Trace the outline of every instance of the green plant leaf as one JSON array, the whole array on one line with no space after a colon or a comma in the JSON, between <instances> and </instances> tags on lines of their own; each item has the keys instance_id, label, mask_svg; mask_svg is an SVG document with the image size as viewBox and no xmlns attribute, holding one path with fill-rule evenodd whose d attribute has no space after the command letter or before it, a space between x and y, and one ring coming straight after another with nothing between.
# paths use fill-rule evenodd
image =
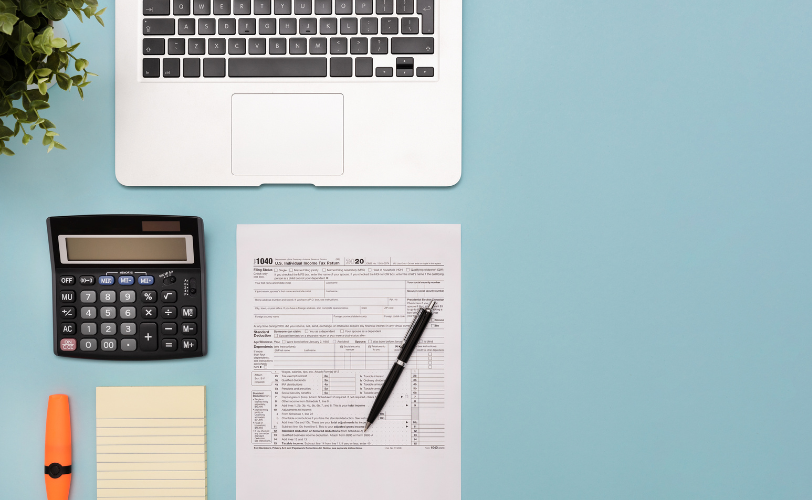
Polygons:
<instances>
[{"instance_id":1,"label":"green plant leaf","mask_svg":"<svg viewBox=\"0 0 812 500\"><path fill-rule=\"evenodd\" d=\"M67 46L67 41L63 38L53 38L52 41L52 46L55 48L62 48Z\"/></svg>"},{"instance_id":2,"label":"green plant leaf","mask_svg":"<svg viewBox=\"0 0 812 500\"><path fill-rule=\"evenodd\" d=\"M43 68L35 70L36 75L39 77L45 77L49 76L52 72L52 70L48 68Z\"/></svg>"},{"instance_id":3,"label":"green plant leaf","mask_svg":"<svg viewBox=\"0 0 812 500\"><path fill-rule=\"evenodd\" d=\"M40 1L36 0L21 0L21 11L24 17L34 17L38 15L41 11Z\"/></svg>"},{"instance_id":4,"label":"green plant leaf","mask_svg":"<svg viewBox=\"0 0 812 500\"><path fill-rule=\"evenodd\" d=\"M13 151L5 147L0 147L0 154L8 156L14 156L15 154Z\"/></svg>"},{"instance_id":5,"label":"green plant leaf","mask_svg":"<svg viewBox=\"0 0 812 500\"><path fill-rule=\"evenodd\" d=\"M12 14L8 13L2 13L0 16L0 31L10 36L13 32L14 26L19 19L18 17Z\"/></svg>"},{"instance_id":6,"label":"green plant leaf","mask_svg":"<svg viewBox=\"0 0 812 500\"><path fill-rule=\"evenodd\" d=\"M11 138L11 137L15 135L13 130L9 128L4 125L0 125L0 140L7 140Z\"/></svg>"},{"instance_id":7,"label":"green plant leaf","mask_svg":"<svg viewBox=\"0 0 812 500\"><path fill-rule=\"evenodd\" d=\"M33 29L24 21L20 21L15 26L11 37L11 41L15 55L24 63L27 64L31 63L33 56L30 46L28 42L29 35L33 36Z\"/></svg>"},{"instance_id":8,"label":"green plant leaf","mask_svg":"<svg viewBox=\"0 0 812 500\"><path fill-rule=\"evenodd\" d=\"M53 142L55 143L53 143L56 148L62 150L67 150L67 148L63 145L60 143L56 141Z\"/></svg>"},{"instance_id":9,"label":"green plant leaf","mask_svg":"<svg viewBox=\"0 0 812 500\"><path fill-rule=\"evenodd\" d=\"M27 145L33 138L34 137L29 134L25 133L23 136L22 141L23 145Z\"/></svg>"},{"instance_id":10,"label":"green plant leaf","mask_svg":"<svg viewBox=\"0 0 812 500\"><path fill-rule=\"evenodd\" d=\"M77 59L75 63L75 67L76 71L82 71L87 67L89 63L86 59Z\"/></svg>"},{"instance_id":11,"label":"green plant leaf","mask_svg":"<svg viewBox=\"0 0 812 500\"><path fill-rule=\"evenodd\" d=\"M0 59L0 79L4 81L12 81L14 78L14 73L13 69L9 63L4 59Z\"/></svg>"}]
</instances>

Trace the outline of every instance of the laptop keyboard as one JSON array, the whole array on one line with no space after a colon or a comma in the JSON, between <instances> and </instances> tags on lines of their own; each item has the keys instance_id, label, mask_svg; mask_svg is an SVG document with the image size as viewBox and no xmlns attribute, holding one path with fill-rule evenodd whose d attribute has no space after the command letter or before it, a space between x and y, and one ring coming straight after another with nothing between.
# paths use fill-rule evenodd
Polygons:
<instances>
[{"instance_id":1,"label":"laptop keyboard","mask_svg":"<svg viewBox=\"0 0 812 500\"><path fill-rule=\"evenodd\" d=\"M143 4L142 75L145 79L204 79L277 78L358 79L434 78L438 59L435 49L435 0L141 0Z\"/></svg>"}]
</instances>

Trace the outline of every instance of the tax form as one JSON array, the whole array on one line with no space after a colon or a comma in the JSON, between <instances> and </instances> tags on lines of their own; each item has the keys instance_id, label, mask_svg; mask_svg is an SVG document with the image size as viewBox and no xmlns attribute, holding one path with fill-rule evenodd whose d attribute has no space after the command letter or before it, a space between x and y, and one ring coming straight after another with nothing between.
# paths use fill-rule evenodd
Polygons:
<instances>
[{"instance_id":1,"label":"tax form","mask_svg":"<svg viewBox=\"0 0 812 500\"><path fill-rule=\"evenodd\" d=\"M461 498L461 249L460 225L239 225L237 237L237 500L337 499L394 499L457 500ZM418 308L433 300L437 301L434 315L381 415L365 434L363 430L371 405L396 358Z\"/></svg>"}]
</instances>

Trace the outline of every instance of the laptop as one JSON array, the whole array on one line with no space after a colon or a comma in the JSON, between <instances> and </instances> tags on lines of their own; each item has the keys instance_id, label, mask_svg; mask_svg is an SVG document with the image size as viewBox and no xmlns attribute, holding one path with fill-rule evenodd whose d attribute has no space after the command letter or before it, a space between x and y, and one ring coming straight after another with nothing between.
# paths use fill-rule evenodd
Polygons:
<instances>
[{"instance_id":1,"label":"laptop","mask_svg":"<svg viewBox=\"0 0 812 500\"><path fill-rule=\"evenodd\" d=\"M461 177L461 136L462 0L116 0L116 178L125 186L257 186L263 184L311 184L319 186L452 186Z\"/></svg>"}]
</instances>

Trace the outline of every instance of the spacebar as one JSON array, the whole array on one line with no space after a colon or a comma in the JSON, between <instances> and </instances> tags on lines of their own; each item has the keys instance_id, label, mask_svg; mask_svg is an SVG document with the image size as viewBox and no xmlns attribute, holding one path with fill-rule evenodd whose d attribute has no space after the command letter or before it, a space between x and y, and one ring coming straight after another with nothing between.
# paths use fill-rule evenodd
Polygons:
<instances>
[{"instance_id":1,"label":"spacebar","mask_svg":"<svg viewBox=\"0 0 812 500\"><path fill-rule=\"evenodd\" d=\"M239 58L231 57L228 63L228 71L229 77L327 77L327 57L291 57Z\"/></svg>"}]
</instances>

